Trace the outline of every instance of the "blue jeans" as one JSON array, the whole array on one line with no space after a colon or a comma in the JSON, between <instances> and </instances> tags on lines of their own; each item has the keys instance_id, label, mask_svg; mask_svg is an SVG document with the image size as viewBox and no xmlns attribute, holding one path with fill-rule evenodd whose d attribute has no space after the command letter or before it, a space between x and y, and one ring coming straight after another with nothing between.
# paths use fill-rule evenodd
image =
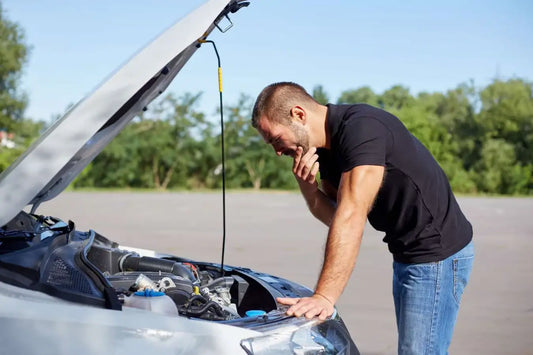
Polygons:
<instances>
[{"instance_id":1,"label":"blue jeans","mask_svg":"<svg viewBox=\"0 0 533 355\"><path fill-rule=\"evenodd\" d=\"M474 248L471 241L467 246L455 254L439 262L424 263L418 264L393 263L393 292L398 332L398 354L446 354L450 343L462 293L468 281L474 258Z\"/></svg>"}]
</instances>

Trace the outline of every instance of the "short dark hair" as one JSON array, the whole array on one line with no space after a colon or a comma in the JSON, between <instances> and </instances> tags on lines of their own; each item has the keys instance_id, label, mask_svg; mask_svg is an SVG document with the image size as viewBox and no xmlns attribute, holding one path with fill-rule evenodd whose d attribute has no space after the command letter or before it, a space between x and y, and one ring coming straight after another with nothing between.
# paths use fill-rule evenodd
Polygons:
<instances>
[{"instance_id":1,"label":"short dark hair","mask_svg":"<svg viewBox=\"0 0 533 355\"><path fill-rule=\"evenodd\" d=\"M264 88L258 96L253 108L251 122L253 127L257 128L259 119L264 115L268 116L269 120L273 122L286 123L290 122L290 110L293 105L312 102L312 103L318 104L310 94L300 85L293 82L278 82L269 85Z\"/></svg>"}]
</instances>

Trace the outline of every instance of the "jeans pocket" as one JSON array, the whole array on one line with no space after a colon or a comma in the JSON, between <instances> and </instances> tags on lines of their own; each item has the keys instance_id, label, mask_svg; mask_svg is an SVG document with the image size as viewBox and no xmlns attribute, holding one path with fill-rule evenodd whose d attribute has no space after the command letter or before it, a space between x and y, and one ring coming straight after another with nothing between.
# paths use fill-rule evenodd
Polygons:
<instances>
[{"instance_id":1,"label":"jeans pocket","mask_svg":"<svg viewBox=\"0 0 533 355\"><path fill-rule=\"evenodd\" d=\"M468 282L473 263L474 256L453 259L453 284L454 290L453 290L455 301L459 306L461 298L465 287Z\"/></svg>"}]
</instances>

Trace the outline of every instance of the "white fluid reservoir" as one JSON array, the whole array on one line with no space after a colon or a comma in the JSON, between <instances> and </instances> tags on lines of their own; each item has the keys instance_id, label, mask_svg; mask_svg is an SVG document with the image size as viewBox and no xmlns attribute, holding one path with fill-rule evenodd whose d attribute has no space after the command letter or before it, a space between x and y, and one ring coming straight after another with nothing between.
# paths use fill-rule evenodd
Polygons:
<instances>
[{"instance_id":1,"label":"white fluid reservoir","mask_svg":"<svg viewBox=\"0 0 533 355\"><path fill-rule=\"evenodd\" d=\"M124 306L129 307L143 309L151 311L155 313L167 315L172 316L179 316L178 312L177 307L173 300L168 296L165 293L156 291L149 289L145 289L147 290L135 292L133 295L125 297L124 302Z\"/></svg>"}]
</instances>

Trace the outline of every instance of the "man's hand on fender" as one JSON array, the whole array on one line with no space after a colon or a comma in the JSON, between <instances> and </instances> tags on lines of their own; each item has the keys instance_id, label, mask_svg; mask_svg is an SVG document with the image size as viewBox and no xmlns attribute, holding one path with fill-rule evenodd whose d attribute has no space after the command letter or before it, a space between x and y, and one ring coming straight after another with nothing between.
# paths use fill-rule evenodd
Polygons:
<instances>
[{"instance_id":1,"label":"man's hand on fender","mask_svg":"<svg viewBox=\"0 0 533 355\"><path fill-rule=\"evenodd\" d=\"M304 316L308 319L318 316L319 320L324 320L333 314L334 310L333 303L329 301L329 299L319 294L314 294L313 296L301 298L277 298L277 301L282 304L290 306L286 313L288 315L297 317Z\"/></svg>"},{"instance_id":2,"label":"man's hand on fender","mask_svg":"<svg viewBox=\"0 0 533 355\"><path fill-rule=\"evenodd\" d=\"M306 182L310 184L316 184L316 176L319 170L318 156L316 153L316 148L312 147L303 155L303 147L298 147L295 154L294 158L293 167L293 173L299 182Z\"/></svg>"}]
</instances>

